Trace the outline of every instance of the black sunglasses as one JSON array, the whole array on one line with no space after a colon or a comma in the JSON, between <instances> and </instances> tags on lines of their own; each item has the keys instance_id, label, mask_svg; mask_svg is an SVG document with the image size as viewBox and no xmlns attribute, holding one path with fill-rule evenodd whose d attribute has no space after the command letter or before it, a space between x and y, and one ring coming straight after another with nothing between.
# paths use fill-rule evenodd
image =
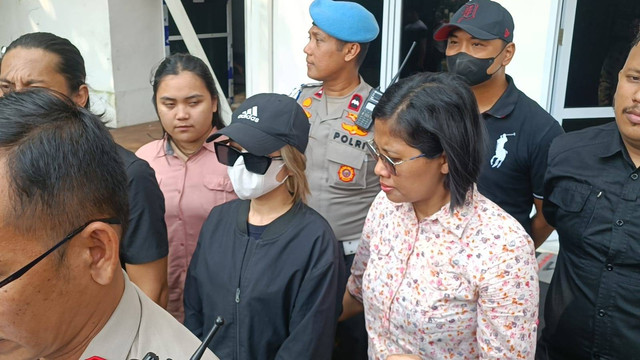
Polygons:
<instances>
[{"instance_id":1,"label":"black sunglasses","mask_svg":"<svg viewBox=\"0 0 640 360\"><path fill-rule=\"evenodd\" d=\"M224 142L215 142L214 146L217 158L220 163L227 166L233 166L241 155L244 159L244 163L247 170L260 175L264 175L271 164L272 160L282 160L282 156L273 157L256 155L246 152L242 152L232 147Z\"/></svg>"},{"instance_id":2,"label":"black sunglasses","mask_svg":"<svg viewBox=\"0 0 640 360\"><path fill-rule=\"evenodd\" d=\"M51 248L35 259L20 269L10 275L5 279L0 282L0 288L1 288L18 279L46 257L65 243L77 235L85 229L89 225L94 222L103 222L109 224L115 225L120 224L120 220L116 218L105 218L103 219L97 219L91 220L87 222L81 226L75 229L68 234L60 241Z\"/></svg>"}]
</instances>

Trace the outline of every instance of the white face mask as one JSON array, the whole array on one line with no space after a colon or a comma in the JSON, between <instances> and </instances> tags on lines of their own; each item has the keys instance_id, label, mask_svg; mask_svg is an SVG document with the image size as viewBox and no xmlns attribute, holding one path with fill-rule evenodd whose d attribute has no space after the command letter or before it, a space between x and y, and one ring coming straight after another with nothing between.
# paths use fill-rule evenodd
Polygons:
<instances>
[{"instance_id":1,"label":"white face mask","mask_svg":"<svg viewBox=\"0 0 640 360\"><path fill-rule=\"evenodd\" d=\"M279 167L273 162L282 160L273 160L266 173L262 175L251 172L246 169L244 162L244 158L240 156L233 166L227 166L228 174L235 192L239 198L244 200L257 198L273 190L283 183L289 177L287 176L281 181L275 180L278 174L285 164L283 162Z\"/></svg>"}]
</instances>

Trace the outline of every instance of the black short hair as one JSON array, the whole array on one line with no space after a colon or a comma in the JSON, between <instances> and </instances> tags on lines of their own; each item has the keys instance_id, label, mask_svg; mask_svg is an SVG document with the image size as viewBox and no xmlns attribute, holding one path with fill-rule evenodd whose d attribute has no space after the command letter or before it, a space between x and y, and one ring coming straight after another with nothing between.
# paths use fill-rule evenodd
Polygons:
<instances>
[{"instance_id":1,"label":"black short hair","mask_svg":"<svg viewBox=\"0 0 640 360\"><path fill-rule=\"evenodd\" d=\"M480 172L485 146L485 128L481 120L476 100L470 88L461 77L448 73L425 73L416 74L401 80L387 89L372 113L375 121L390 121L390 128L393 134L401 138L409 145L432 157L444 152L447 157L449 172L445 179L445 186L451 193L450 210L463 205L468 191L472 190Z\"/></svg>"},{"instance_id":2,"label":"black short hair","mask_svg":"<svg viewBox=\"0 0 640 360\"><path fill-rule=\"evenodd\" d=\"M640 44L640 28L636 28L635 30L634 28L635 33L635 37L631 45L632 48Z\"/></svg>"},{"instance_id":3,"label":"black short hair","mask_svg":"<svg viewBox=\"0 0 640 360\"><path fill-rule=\"evenodd\" d=\"M0 209L4 215L4 224L23 234L37 234L41 232L61 236L89 220L104 217L117 217L122 224L122 233L126 231L128 216L127 179L122 161L118 155L115 142L100 119L89 111L74 104L72 100L61 94L48 89L30 89L22 92L12 92L0 98L0 170L7 174L9 204L1 204ZM60 239L46 239L53 242Z\"/></svg>"},{"instance_id":4,"label":"black short hair","mask_svg":"<svg viewBox=\"0 0 640 360\"><path fill-rule=\"evenodd\" d=\"M57 70L65 79L67 83L69 94L75 94L81 86L86 84L86 72L84 60L79 50L69 40L47 32L35 32L22 35L11 43L7 48L5 54L10 52L12 49L20 47L27 49L40 49L57 55L59 59L57 66ZM90 102L88 97L84 108L90 109Z\"/></svg>"},{"instance_id":5,"label":"black short hair","mask_svg":"<svg viewBox=\"0 0 640 360\"><path fill-rule=\"evenodd\" d=\"M358 43L360 46L360 51L357 56L356 59L356 64L357 68L360 68L364 61L368 52L369 47L370 43ZM337 40L339 45L338 46L336 50L341 51L348 42L342 40L336 39Z\"/></svg>"},{"instance_id":6,"label":"black short hair","mask_svg":"<svg viewBox=\"0 0 640 360\"><path fill-rule=\"evenodd\" d=\"M214 79L207 65L199 58L190 54L176 53L165 58L158 66L154 72L151 82L153 89L152 102L157 113L157 105L156 98L159 85L166 76L171 75L177 75L184 71L191 72L203 81L211 96L217 98L218 102L218 109L213 113L212 120L212 125L219 130L225 126L219 113L220 107L220 100L215 85Z\"/></svg>"}]
</instances>

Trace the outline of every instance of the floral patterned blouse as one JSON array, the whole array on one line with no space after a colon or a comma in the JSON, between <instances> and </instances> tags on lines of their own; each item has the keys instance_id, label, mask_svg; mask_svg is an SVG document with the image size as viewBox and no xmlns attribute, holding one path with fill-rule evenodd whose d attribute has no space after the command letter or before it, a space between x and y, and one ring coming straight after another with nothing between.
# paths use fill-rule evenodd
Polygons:
<instances>
[{"instance_id":1,"label":"floral patterned blouse","mask_svg":"<svg viewBox=\"0 0 640 360\"><path fill-rule=\"evenodd\" d=\"M537 267L533 242L518 222L492 202L474 190L468 193L464 205L451 214L448 203L432 216L418 221L411 203L392 203L383 192L379 193L370 209L348 283L348 291L364 305L367 331L369 335L369 359L383 359L392 354L416 354L425 359L485 359L490 358L533 359L535 352L539 295Z\"/></svg>"}]
</instances>

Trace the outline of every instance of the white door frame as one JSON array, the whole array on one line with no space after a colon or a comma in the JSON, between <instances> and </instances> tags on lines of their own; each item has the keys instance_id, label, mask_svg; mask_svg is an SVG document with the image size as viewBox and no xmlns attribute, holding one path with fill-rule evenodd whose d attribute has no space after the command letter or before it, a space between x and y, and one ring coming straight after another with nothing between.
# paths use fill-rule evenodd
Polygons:
<instances>
[{"instance_id":1,"label":"white door frame","mask_svg":"<svg viewBox=\"0 0 640 360\"><path fill-rule=\"evenodd\" d=\"M402 25L402 0L384 0L383 9L383 20L381 32L381 52L380 56L381 60L380 69L380 88L383 92L390 84L390 82L396 73L400 65L400 52Z\"/></svg>"},{"instance_id":2,"label":"white door frame","mask_svg":"<svg viewBox=\"0 0 640 360\"><path fill-rule=\"evenodd\" d=\"M565 120L577 119L600 118L614 117L614 112L612 106L602 107L565 108L565 102L568 79L572 42L574 31L575 17L578 0L565 0L562 9L561 29L562 35L558 43L553 95L551 105L551 115L561 123Z\"/></svg>"}]
</instances>

